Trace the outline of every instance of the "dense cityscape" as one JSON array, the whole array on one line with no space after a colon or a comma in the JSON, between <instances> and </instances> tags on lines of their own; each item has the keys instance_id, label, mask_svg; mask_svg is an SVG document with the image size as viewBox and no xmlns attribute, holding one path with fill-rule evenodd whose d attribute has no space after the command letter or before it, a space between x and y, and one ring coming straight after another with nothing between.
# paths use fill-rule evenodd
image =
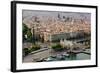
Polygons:
<instances>
[{"instance_id":1,"label":"dense cityscape","mask_svg":"<svg viewBox=\"0 0 100 73\"><path fill-rule=\"evenodd\" d=\"M56 12L56 16L50 15L54 12L46 12L45 10L43 15L41 12L36 12L39 14L35 14L33 10L33 15L31 10L31 15L25 17L24 14L26 13L23 13L23 24L22 22L23 28L23 62L37 62L52 61L69 60L77 60L73 58L72 57L77 55L78 58L77 59L79 58L79 60L83 59L90 59L91 53L90 54L91 43L90 45L91 37L91 25L90 14L88 13L70 13ZM80 55L79 57L80 53L84 55L83 53L86 53L84 54L89 56L86 58L81 58ZM28 15L28 14L29 13L25 14ZM28 12L27 10L26 12Z\"/></svg>"}]
</instances>

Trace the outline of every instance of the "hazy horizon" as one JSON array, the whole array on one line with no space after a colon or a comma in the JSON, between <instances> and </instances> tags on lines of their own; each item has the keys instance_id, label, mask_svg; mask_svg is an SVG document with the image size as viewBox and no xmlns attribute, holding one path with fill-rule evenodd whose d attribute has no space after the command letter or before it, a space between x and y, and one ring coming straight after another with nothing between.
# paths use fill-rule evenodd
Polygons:
<instances>
[{"instance_id":1,"label":"hazy horizon","mask_svg":"<svg viewBox=\"0 0 100 73\"><path fill-rule=\"evenodd\" d=\"M47 16L57 18L59 13L60 15L60 17L65 16L66 17L70 17L78 19L84 19L90 22L91 20L91 13L87 13L73 12L68 12L54 11L50 11L36 10L23 10L22 13L22 17L26 19L30 19L31 17L36 16L40 17L43 16Z\"/></svg>"}]
</instances>

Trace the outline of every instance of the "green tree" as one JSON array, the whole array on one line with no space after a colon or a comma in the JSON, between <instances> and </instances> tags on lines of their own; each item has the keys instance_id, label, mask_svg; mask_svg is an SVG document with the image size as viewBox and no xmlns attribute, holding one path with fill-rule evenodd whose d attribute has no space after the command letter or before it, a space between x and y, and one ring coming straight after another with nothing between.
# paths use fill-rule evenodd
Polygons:
<instances>
[{"instance_id":1,"label":"green tree","mask_svg":"<svg viewBox=\"0 0 100 73\"><path fill-rule=\"evenodd\" d=\"M27 34L28 28L23 22L22 26L23 38L23 42L26 40L25 35Z\"/></svg>"},{"instance_id":2,"label":"green tree","mask_svg":"<svg viewBox=\"0 0 100 73\"><path fill-rule=\"evenodd\" d=\"M65 49L59 44L52 46L52 49L56 51L61 51Z\"/></svg>"},{"instance_id":3,"label":"green tree","mask_svg":"<svg viewBox=\"0 0 100 73\"><path fill-rule=\"evenodd\" d=\"M25 48L24 47L23 52L25 56L29 54L30 52L31 51L27 48Z\"/></svg>"},{"instance_id":4,"label":"green tree","mask_svg":"<svg viewBox=\"0 0 100 73\"><path fill-rule=\"evenodd\" d=\"M23 25L22 23L23 27L22 25L23 31L24 36L27 32L28 30L28 26L27 28L26 24L23 23Z\"/></svg>"},{"instance_id":5,"label":"green tree","mask_svg":"<svg viewBox=\"0 0 100 73\"><path fill-rule=\"evenodd\" d=\"M31 42L32 42L32 36L31 29L28 29L26 36L27 34L27 40Z\"/></svg>"},{"instance_id":6,"label":"green tree","mask_svg":"<svg viewBox=\"0 0 100 73\"><path fill-rule=\"evenodd\" d=\"M26 41L31 42L32 40L32 36L31 29L28 28L26 24L23 23L22 26L23 31L22 29L23 33L23 41ZM25 36L26 34L27 38Z\"/></svg>"},{"instance_id":7,"label":"green tree","mask_svg":"<svg viewBox=\"0 0 100 73\"><path fill-rule=\"evenodd\" d=\"M40 49L40 46L35 44L36 45L32 45L32 48L30 48L31 53L33 51L35 51Z\"/></svg>"}]
</instances>

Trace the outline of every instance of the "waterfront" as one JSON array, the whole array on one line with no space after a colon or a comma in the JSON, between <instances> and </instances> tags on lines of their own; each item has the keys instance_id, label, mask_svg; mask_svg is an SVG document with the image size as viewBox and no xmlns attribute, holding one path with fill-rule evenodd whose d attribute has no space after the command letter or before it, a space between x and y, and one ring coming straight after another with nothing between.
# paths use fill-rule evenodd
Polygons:
<instances>
[{"instance_id":1,"label":"waterfront","mask_svg":"<svg viewBox=\"0 0 100 73\"><path fill-rule=\"evenodd\" d=\"M91 58L90 55L83 53L80 53L76 54L70 54L70 55L63 58L64 59L59 59L50 57L49 56L47 61L46 59L46 62L51 61L63 61L61 60L66 61L79 60L89 60Z\"/></svg>"},{"instance_id":2,"label":"waterfront","mask_svg":"<svg viewBox=\"0 0 100 73\"><path fill-rule=\"evenodd\" d=\"M90 49L87 49L79 53L74 54L76 53L69 53L69 55L66 51L58 52L52 52L52 49L49 49L45 48L45 49L31 53L31 54L25 57L24 58L23 62L25 63L32 62L44 62L57 61L63 61L61 60L66 61L67 61L71 60L69 61L74 60L87 60L91 59L91 56Z\"/></svg>"}]
</instances>

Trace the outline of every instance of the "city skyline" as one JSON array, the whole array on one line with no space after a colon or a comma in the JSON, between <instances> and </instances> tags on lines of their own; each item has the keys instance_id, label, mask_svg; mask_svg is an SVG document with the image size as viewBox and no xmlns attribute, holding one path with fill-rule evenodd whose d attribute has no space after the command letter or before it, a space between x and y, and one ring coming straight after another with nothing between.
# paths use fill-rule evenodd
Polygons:
<instances>
[{"instance_id":1,"label":"city skyline","mask_svg":"<svg viewBox=\"0 0 100 73\"><path fill-rule=\"evenodd\" d=\"M90 20L91 16L91 13L87 13L75 12L66 12L54 11L50 11L36 10L23 10L22 13L23 20L25 17L25 19L29 19L33 17L34 16L42 17L41 16L49 17L47 16L57 18L58 16L59 13L62 19L62 16L75 18L88 20L90 23L91 19Z\"/></svg>"}]
</instances>

